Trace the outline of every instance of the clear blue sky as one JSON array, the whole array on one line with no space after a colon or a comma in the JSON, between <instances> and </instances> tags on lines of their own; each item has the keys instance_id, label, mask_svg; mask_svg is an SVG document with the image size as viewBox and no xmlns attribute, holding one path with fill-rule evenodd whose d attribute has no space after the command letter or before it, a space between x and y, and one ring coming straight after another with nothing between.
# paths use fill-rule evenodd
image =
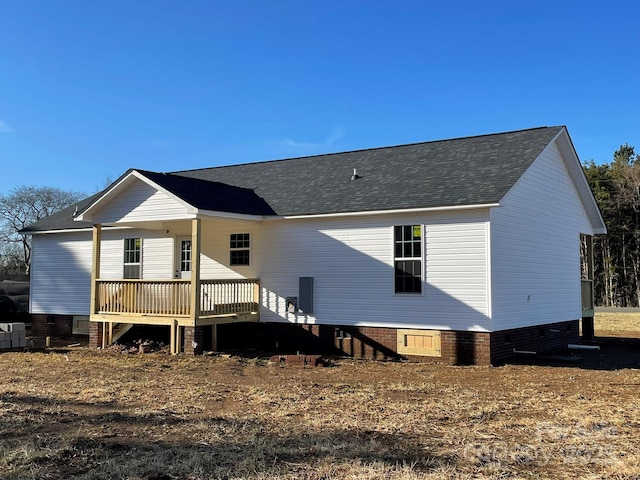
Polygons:
<instances>
[{"instance_id":1,"label":"clear blue sky","mask_svg":"<svg viewBox=\"0 0 640 480\"><path fill-rule=\"evenodd\" d=\"M580 159L607 163L620 144L628 143L640 150L640 2L634 0L391 1L308 0L278 1L0 0L0 194L20 185L49 186L91 194L130 168L169 171L408 143L549 125L567 125Z\"/></svg>"}]
</instances>

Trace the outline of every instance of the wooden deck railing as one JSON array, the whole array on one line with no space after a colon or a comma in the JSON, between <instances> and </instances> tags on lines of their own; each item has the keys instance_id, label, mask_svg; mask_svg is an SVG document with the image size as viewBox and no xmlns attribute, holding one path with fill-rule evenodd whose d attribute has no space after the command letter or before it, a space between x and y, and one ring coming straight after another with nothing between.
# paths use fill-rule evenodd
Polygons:
<instances>
[{"instance_id":1,"label":"wooden deck railing","mask_svg":"<svg viewBox=\"0 0 640 480\"><path fill-rule=\"evenodd\" d=\"M259 301L259 280L255 279L240 279L236 280L201 280L201 315L222 315L238 313L249 313L258 311Z\"/></svg>"},{"instance_id":2,"label":"wooden deck railing","mask_svg":"<svg viewBox=\"0 0 640 480\"><path fill-rule=\"evenodd\" d=\"M96 280L97 313L122 314L132 314L187 317L191 315L191 282L187 280ZM201 280L200 316L257 312L259 302L259 279L236 279L234 280Z\"/></svg>"}]
</instances>

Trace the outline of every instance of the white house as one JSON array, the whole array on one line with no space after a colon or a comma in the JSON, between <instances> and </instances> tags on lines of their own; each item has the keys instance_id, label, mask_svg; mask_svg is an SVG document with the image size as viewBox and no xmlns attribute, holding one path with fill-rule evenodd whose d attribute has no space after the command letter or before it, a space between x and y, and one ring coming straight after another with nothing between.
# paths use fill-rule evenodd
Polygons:
<instances>
[{"instance_id":1,"label":"white house","mask_svg":"<svg viewBox=\"0 0 640 480\"><path fill-rule=\"evenodd\" d=\"M71 325L72 320L90 319L90 345L105 346L130 324L163 325L173 352L199 353L205 347L262 342L265 349L294 350L328 349L358 356L401 356L455 363L496 363L521 350L543 351L577 341L580 318L592 315L590 255L580 255L593 236L607 231L565 126L559 126L316 156L167 173L131 169L104 191L26 228L23 233L33 235L30 311L34 325Z\"/></svg>"}]
</instances>

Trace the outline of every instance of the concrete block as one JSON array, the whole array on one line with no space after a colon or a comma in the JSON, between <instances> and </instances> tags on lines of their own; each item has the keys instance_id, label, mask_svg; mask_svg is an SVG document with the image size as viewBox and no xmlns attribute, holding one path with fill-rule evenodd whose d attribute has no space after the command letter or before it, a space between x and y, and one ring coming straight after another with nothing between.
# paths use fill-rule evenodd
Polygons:
<instances>
[{"instance_id":1,"label":"concrete block","mask_svg":"<svg viewBox=\"0 0 640 480\"><path fill-rule=\"evenodd\" d=\"M10 340L10 333L2 331L0 331L0 342L4 342L6 340Z\"/></svg>"},{"instance_id":2,"label":"concrete block","mask_svg":"<svg viewBox=\"0 0 640 480\"><path fill-rule=\"evenodd\" d=\"M14 340L18 340L25 334L22 332L13 332L13 331L8 335L10 335L10 339L13 341Z\"/></svg>"},{"instance_id":3,"label":"concrete block","mask_svg":"<svg viewBox=\"0 0 640 480\"><path fill-rule=\"evenodd\" d=\"M26 330L26 324L21 322L11 323L11 331L14 332L25 332Z\"/></svg>"},{"instance_id":4,"label":"concrete block","mask_svg":"<svg viewBox=\"0 0 640 480\"><path fill-rule=\"evenodd\" d=\"M21 338L17 340L11 340L11 348L24 348L26 345L26 338Z\"/></svg>"},{"instance_id":5,"label":"concrete block","mask_svg":"<svg viewBox=\"0 0 640 480\"><path fill-rule=\"evenodd\" d=\"M11 348L11 341L9 340L3 340L1 341L0 342L0 349L6 349Z\"/></svg>"}]
</instances>

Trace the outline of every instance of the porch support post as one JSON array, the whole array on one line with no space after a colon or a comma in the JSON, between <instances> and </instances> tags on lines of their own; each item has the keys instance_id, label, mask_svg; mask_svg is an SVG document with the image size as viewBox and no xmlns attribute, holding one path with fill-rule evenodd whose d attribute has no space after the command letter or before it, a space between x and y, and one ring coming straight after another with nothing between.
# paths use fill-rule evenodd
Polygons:
<instances>
[{"instance_id":1,"label":"porch support post","mask_svg":"<svg viewBox=\"0 0 640 480\"><path fill-rule=\"evenodd\" d=\"M585 235L586 257L586 274L589 285L589 290L587 294L589 298L584 298L586 296L584 291L580 292L583 297L583 302L588 301L587 310L585 312L585 306L583 303L582 327L582 338L586 341L593 341L595 338L594 311L594 263L593 240L593 235ZM585 289L582 285L581 289Z\"/></svg>"},{"instance_id":2,"label":"porch support post","mask_svg":"<svg viewBox=\"0 0 640 480\"><path fill-rule=\"evenodd\" d=\"M593 235L588 235L586 240L587 244L587 261L588 279L593 281L594 277L594 263L593 240Z\"/></svg>"},{"instance_id":3,"label":"porch support post","mask_svg":"<svg viewBox=\"0 0 640 480\"><path fill-rule=\"evenodd\" d=\"M253 291L253 301L256 307L256 312L260 312L260 284L259 280L256 280L254 284Z\"/></svg>"},{"instance_id":4,"label":"porch support post","mask_svg":"<svg viewBox=\"0 0 640 480\"><path fill-rule=\"evenodd\" d=\"M192 262L191 285L191 297L190 301L191 305L191 318L193 326L195 327L200 315L200 298L201 294L200 289L200 272L201 240L201 219L197 218L192 220Z\"/></svg>"},{"instance_id":5,"label":"porch support post","mask_svg":"<svg viewBox=\"0 0 640 480\"><path fill-rule=\"evenodd\" d=\"M102 349L105 349L107 346L107 322L102 321Z\"/></svg>"},{"instance_id":6,"label":"porch support post","mask_svg":"<svg viewBox=\"0 0 640 480\"><path fill-rule=\"evenodd\" d=\"M113 330L114 324L113 322L109 322L108 337L108 343L110 346L113 342Z\"/></svg>"},{"instance_id":7,"label":"porch support post","mask_svg":"<svg viewBox=\"0 0 640 480\"><path fill-rule=\"evenodd\" d=\"M218 339L217 330L217 324L212 324L211 327L212 339L211 337L212 343L212 351L217 352L215 351L218 351L217 337Z\"/></svg>"},{"instance_id":8,"label":"porch support post","mask_svg":"<svg viewBox=\"0 0 640 480\"><path fill-rule=\"evenodd\" d=\"M173 319L170 324L170 351L171 355L173 355L177 354L177 350L176 346L177 344L176 340L177 334L177 320Z\"/></svg>"},{"instance_id":9,"label":"porch support post","mask_svg":"<svg viewBox=\"0 0 640 480\"><path fill-rule=\"evenodd\" d=\"M90 298L91 300L90 315L96 314L99 310L99 301L97 289L97 281L100 277L100 267L101 245L101 225L97 224L93 225L92 256L91 283L91 289Z\"/></svg>"}]
</instances>

